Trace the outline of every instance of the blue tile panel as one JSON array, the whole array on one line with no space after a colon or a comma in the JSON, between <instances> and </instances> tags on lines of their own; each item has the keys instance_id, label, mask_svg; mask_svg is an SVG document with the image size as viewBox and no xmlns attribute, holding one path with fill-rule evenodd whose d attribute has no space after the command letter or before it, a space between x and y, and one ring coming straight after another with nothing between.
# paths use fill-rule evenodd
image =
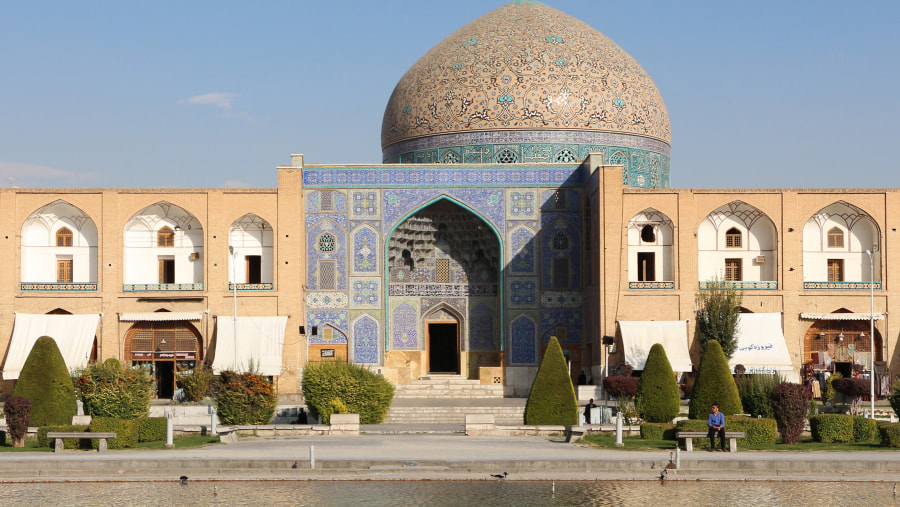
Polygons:
<instances>
[{"instance_id":1,"label":"blue tile panel","mask_svg":"<svg viewBox=\"0 0 900 507\"><path fill-rule=\"evenodd\" d=\"M376 319L367 314L360 317L354 322L352 327L353 345L353 362L360 364L377 364L380 362L379 347L379 325Z\"/></svg>"},{"instance_id":2,"label":"blue tile panel","mask_svg":"<svg viewBox=\"0 0 900 507\"><path fill-rule=\"evenodd\" d=\"M392 336L392 348L399 349L418 349L418 343L417 326L418 320L416 310L410 304L403 302L394 309L392 316L391 330Z\"/></svg>"},{"instance_id":3,"label":"blue tile panel","mask_svg":"<svg viewBox=\"0 0 900 507\"><path fill-rule=\"evenodd\" d=\"M520 315L513 320L510 327L511 359L511 364L534 364L536 361L536 325L533 319L526 315Z\"/></svg>"},{"instance_id":4,"label":"blue tile panel","mask_svg":"<svg viewBox=\"0 0 900 507\"><path fill-rule=\"evenodd\" d=\"M347 339L349 312L345 310L312 310L306 312L306 325L310 330L313 325L321 328L317 335L308 335L309 343L314 344L347 344ZM323 339L324 334L321 330L324 325L329 325L336 330L332 340L328 341Z\"/></svg>"},{"instance_id":5,"label":"blue tile panel","mask_svg":"<svg viewBox=\"0 0 900 507\"><path fill-rule=\"evenodd\" d=\"M548 187L568 186L579 187L585 183L589 175L587 167L579 165L491 165L457 166L443 164L439 165L341 166L304 166L303 183L305 188L320 188L437 187L438 190L450 187L478 187L482 186L523 187L543 186Z\"/></svg>"},{"instance_id":6,"label":"blue tile panel","mask_svg":"<svg viewBox=\"0 0 900 507\"><path fill-rule=\"evenodd\" d=\"M494 333L494 320L493 311L486 303L479 303L471 311L469 326L469 340L470 350L477 351L490 351L496 349Z\"/></svg>"}]
</instances>

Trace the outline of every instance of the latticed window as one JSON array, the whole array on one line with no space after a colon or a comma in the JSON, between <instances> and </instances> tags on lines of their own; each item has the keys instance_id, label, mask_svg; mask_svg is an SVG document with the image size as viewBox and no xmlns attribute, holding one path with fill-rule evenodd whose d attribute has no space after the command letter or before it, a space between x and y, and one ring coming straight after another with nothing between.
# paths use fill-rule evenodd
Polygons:
<instances>
[{"instance_id":1,"label":"latticed window","mask_svg":"<svg viewBox=\"0 0 900 507\"><path fill-rule=\"evenodd\" d=\"M836 226L828 231L828 248L843 248L844 244L844 232Z\"/></svg>"},{"instance_id":2,"label":"latticed window","mask_svg":"<svg viewBox=\"0 0 900 507\"><path fill-rule=\"evenodd\" d=\"M567 339L567 328L563 326L558 326L556 329L556 336L559 342L565 342Z\"/></svg>"},{"instance_id":3,"label":"latticed window","mask_svg":"<svg viewBox=\"0 0 900 507\"><path fill-rule=\"evenodd\" d=\"M332 234L326 233L320 236L318 244L318 250L323 253L327 253L334 252L336 247L336 239Z\"/></svg>"},{"instance_id":4,"label":"latticed window","mask_svg":"<svg viewBox=\"0 0 900 507\"><path fill-rule=\"evenodd\" d=\"M131 355L131 359L139 359L160 358L159 354L163 353L165 358L178 358L195 359L199 354L199 344L194 330L189 326L181 322L174 321L170 322L136 322L129 332L125 342L130 341L130 350L125 351Z\"/></svg>"},{"instance_id":5,"label":"latticed window","mask_svg":"<svg viewBox=\"0 0 900 507\"><path fill-rule=\"evenodd\" d=\"M506 164L510 164L517 163L518 159L517 155L512 151L508 149L502 149L497 155L496 159L497 163Z\"/></svg>"},{"instance_id":6,"label":"latticed window","mask_svg":"<svg viewBox=\"0 0 900 507\"><path fill-rule=\"evenodd\" d=\"M437 259L436 263L435 272L435 283L450 283L450 276L449 259Z\"/></svg>"},{"instance_id":7,"label":"latticed window","mask_svg":"<svg viewBox=\"0 0 900 507\"><path fill-rule=\"evenodd\" d=\"M319 282L319 290L336 290L336 262L332 260L318 260Z\"/></svg>"},{"instance_id":8,"label":"latticed window","mask_svg":"<svg viewBox=\"0 0 900 507\"><path fill-rule=\"evenodd\" d=\"M160 229L157 234L157 247L174 247L174 231L170 228L166 226Z\"/></svg>"},{"instance_id":9,"label":"latticed window","mask_svg":"<svg viewBox=\"0 0 900 507\"><path fill-rule=\"evenodd\" d=\"M740 231L736 228L730 228L726 233L726 248L742 248L742 235Z\"/></svg>"},{"instance_id":10,"label":"latticed window","mask_svg":"<svg viewBox=\"0 0 900 507\"><path fill-rule=\"evenodd\" d=\"M73 234L71 230L65 227L62 227L57 231L56 236L56 247L69 247L73 246Z\"/></svg>"},{"instance_id":11,"label":"latticed window","mask_svg":"<svg viewBox=\"0 0 900 507\"><path fill-rule=\"evenodd\" d=\"M569 239L567 235L563 232L559 232L552 238L552 246L553 250L569 250Z\"/></svg>"},{"instance_id":12,"label":"latticed window","mask_svg":"<svg viewBox=\"0 0 900 507\"><path fill-rule=\"evenodd\" d=\"M725 281L742 281L742 259L736 258L732 258L730 259L725 259Z\"/></svg>"},{"instance_id":13,"label":"latticed window","mask_svg":"<svg viewBox=\"0 0 900 507\"><path fill-rule=\"evenodd\" d=\"M442 163L447 164L455 164L459 163L460 159L458 153L451 151L445 153L442 159Z\"/></svg>"},{"instance_id":14,"label":"latticed window","mask_svg":"<svg viewBox=\"0 0 900 507\"><path fill-rule=\"evenodd\" d=\"M57 283L69 283L73 282L73 260L69 259L57 259Z\"/></svg>"},{"instance_id":15,"label":"latticed window","mask_svg":"<svg viewBox=\"0 0 900 507\"><path fill-rule=\"evenodd\" d=\"M828 275L828 282L844 281L844 263L843 259L827 259Z\"/></svg>"},{"instance_id":16,"label":"latticed window","mask_svg":"<svg viewBox=\"0 0 900 507\"><path fill-rule=\"evenodd\" d=\"M320 207L322 211L333 211L333 192L327 190L320 192Z\"/></svg>"},{"instance_id":17,"label":"latticed window","mask_svg":"<svg viewBox=\"0 0 900 507\"><path fill-rule=\"evenodd\" d=\"M565 258L554 258L551 267L551 283L552 289L569 289L569 260Z\"/></svg>"},{"instance_id":18,"label":"latticed window","mask_svg":"<svg viewBox=\"0 0 900 507\"><path fill-rule=\"evenodd\" d=\"M577 162L577 157L573 151L569 149L564 149L557 153L556 158L556 162L563 163L572 163Z\"/></svg>"},{"instance_id":19,"label":"latticed window","mask_svg":"<svg viewBox=\"0 0 900 507\"><path fill-rule=\"evenodd\" d=\"M562 210L567 208L566 190L556 190L553 195L553 205L554 209Z\"/></svg>"}]
</instances>

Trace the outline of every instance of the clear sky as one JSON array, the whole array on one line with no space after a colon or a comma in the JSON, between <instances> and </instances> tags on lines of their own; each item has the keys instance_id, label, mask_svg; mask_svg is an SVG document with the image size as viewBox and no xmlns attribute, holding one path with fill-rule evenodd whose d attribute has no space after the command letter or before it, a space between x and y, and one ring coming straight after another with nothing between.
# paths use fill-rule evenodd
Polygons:
<instances>
[{"instance_id":1,"label":"clear sky","mask_svg":"<svg viewBox=\"0 0 900 507\"><path fill-rule=\"evenodd\" d=\"M27 187L276 187L276 166L289 164L291 153L304 153L307 163L381 163L380 130L384 107L396 82L420 56L456 29L504 3L500 0L263 1L27 1L2 1L0 13L0 184ZM592 25L630 53L654 79L668 107L673 133L671 180L673 188L900 188L900 28L900 0L848 2L806 0L737 2L559 0L544 2Z\"/></svg>"}]
</instances>

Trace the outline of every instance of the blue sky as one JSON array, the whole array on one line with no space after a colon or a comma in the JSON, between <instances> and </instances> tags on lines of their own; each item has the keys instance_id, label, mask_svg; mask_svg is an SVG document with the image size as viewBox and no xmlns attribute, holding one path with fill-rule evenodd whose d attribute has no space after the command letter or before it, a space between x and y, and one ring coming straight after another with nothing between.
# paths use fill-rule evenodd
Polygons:
<instances>
[{"instance_id":1,"label":"blue sky","mask_svg":"<svg viewBox=\"0 0 900 507\"><path fill-rule=\"evenodd\" d=\"M380 129L384 107L396 82L419 57L453 31L504 3L479 0L422 1L418 0L233 2L229 1L82 2L4 1L0 10L0 184L27 187L276 187L276 166L289 164L290 153L303 153L308 163L380 163ZM741 2L604 1L560 0L546 3L580 19L607 35L640 62L660 88L670 114L673 136L671 179L674 188L900 188L898 157L900 109L900 4L897 0L846 2L805 0Z\"/></svg>"}]
</instances>

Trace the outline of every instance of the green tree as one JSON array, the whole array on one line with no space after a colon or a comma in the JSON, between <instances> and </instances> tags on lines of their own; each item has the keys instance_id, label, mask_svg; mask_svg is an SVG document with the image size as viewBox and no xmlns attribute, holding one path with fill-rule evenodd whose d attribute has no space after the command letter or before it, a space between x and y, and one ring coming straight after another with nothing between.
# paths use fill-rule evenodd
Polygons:
<instances>
[{"instance_id":1,"label":"green tree","mask_svg":"<svg viewBox=\"0 0 900 507\"><path fill-rule=\"evenodd\" d=\"M662 345L657 343L652 346L638 384L635 396L635 403L642 418L647 422L669 422L679 415L680 407L680 401L679 388L673 370Z\"/></svg>"},{"instance_id":2,"label":"green tree","mask_svg":"<svg viewBox=\"0 0 900 507\"><path fill-rule=\"evenodd\" d=\"M733 355L737 346L735 335L743 294L737 290L728 282L715 277L704 284L706 288L699 290L696 296L696 308L697 328L700 340L701 347L705 350L707 343L712 340L718 341L726 357L730 359Z\"/></svg>"},{"instance_id":3,"label":"green tree","mask_svg":"<svg viewBox=\"0 0 900 507\"><path fill-rule=\"evenodd\" d=\"M713 404L718 404L722 414L727 415L743 413L741 401L737 386L730 372L727 360L718 341L711 340L706 344L692 393L689 408L689 418L694 419L705 419Z\"/></svg>"},{"instance_id":4,"label":"green tree","mask_svg":"<svg viewBox=\"0 0 900 507\"><path fill-rule=\"evenodd\" d=\"M532 425L574 425L578 423L578 408L574 388L568 370L564 355L556 337L551 337L533 383L525 408L525 424Z\"/></svg>"},{"instance_id":5,"label":"green tree","mask_svg":"<svg viewBox=\"0 0 900 507\"><path fill-rule=\"evenodd\" d=\"M32 407L29 425L34 426L71 425L73 416L77 413L76 397L73 383L62 356L54 340L46 335L36 341L27 358L13 390L13 396L22 396L32 401Z\"/></svg>"},{"instance_id":6,"label":"green tree","mask_svg":"<svg viewBox=\"0 0 900 507\"><path fill-rule=\"evenodd\" d=\"M278 399L274 388L268 378L253 372L241 373L230 371L221 371L216 382L215 399L219 420L226 425L255 425L268 424L274 415Z\"/></svg>"}]
</instances>

